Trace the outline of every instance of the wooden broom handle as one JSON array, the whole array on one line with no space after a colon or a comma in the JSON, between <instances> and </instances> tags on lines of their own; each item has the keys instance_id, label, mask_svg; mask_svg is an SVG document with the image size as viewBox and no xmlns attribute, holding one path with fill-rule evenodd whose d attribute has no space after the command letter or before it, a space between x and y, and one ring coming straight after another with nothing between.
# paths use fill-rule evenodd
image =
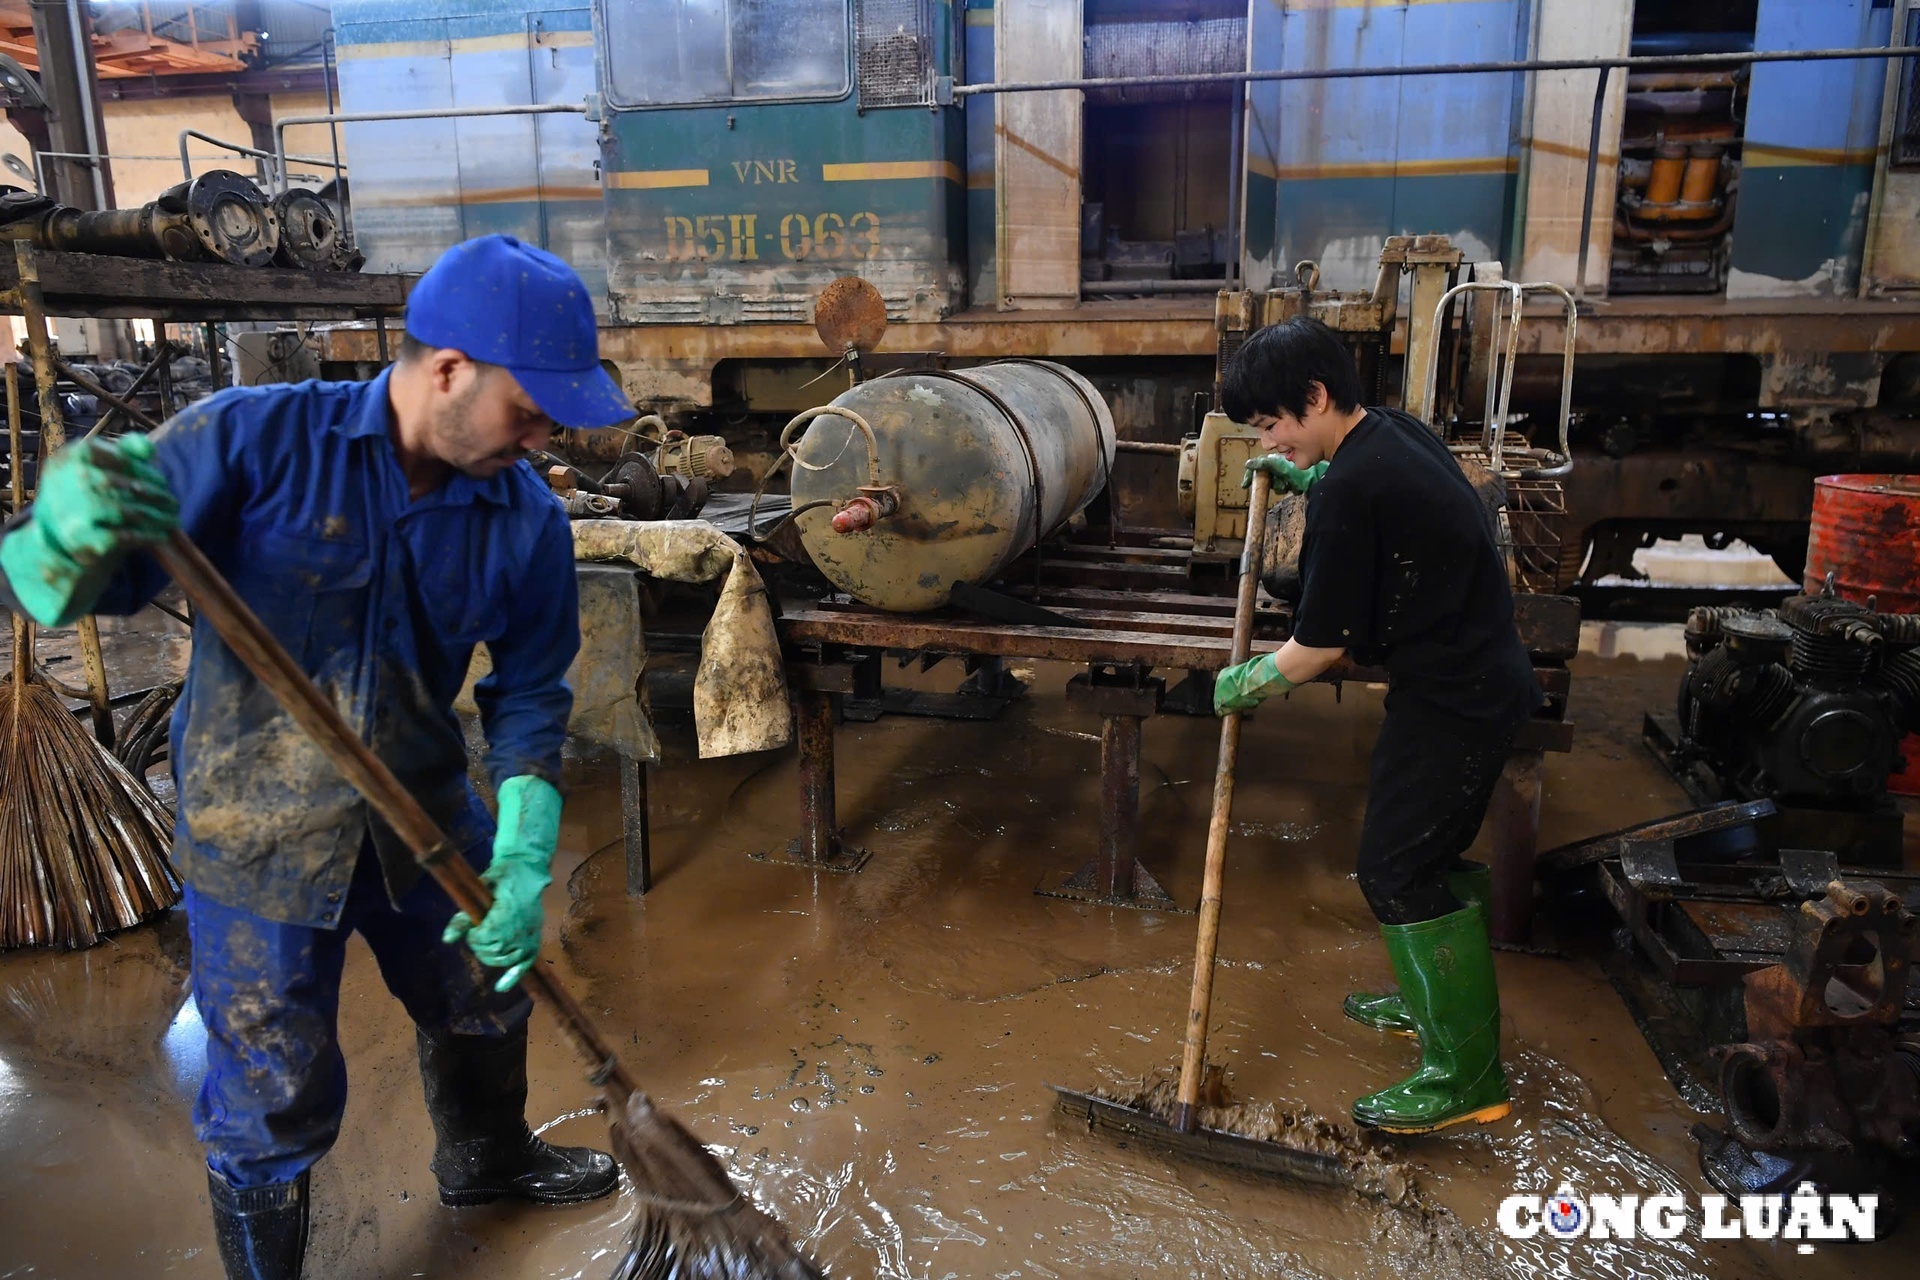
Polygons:
<instances>
[{"instance_id":1,"label":"wooden broom handle","mask_svg":"<svg viewBox=\"0 0 1920 1280\"><path fill-rule=\"evenodd\" d=\"M10 492L12 510L16 515L25 505L24 453L18 370L15 361L7 360L5 371L9 444ZM13 670L16 697L32 677L32 654L33 642L31 625L23 613L15 612L11 617Z\"/></svg>"},{"instance_id":2,"label":"wooden broom handle","mask_svg":"<svg viewBox=\"0 0 1920 1280\"><path fill-rule=\"evenodd\" d=\"M457 907L478 923L491 906L491 893L458 850L381 760L371 750L184 532L176 531L153 552L208 623L411 850L417 862L442 886ZM628 1096L640 1089L576 999L538 962L521 977L521 985L551 1005L580 1050L597 1064L591 1082L607 1089L616 1108L624 1108Z\"/></svg>"},{"instance_id":3,"label":"wooden broom handle","mask_svg":"<svg viewBox=\"0 0 1920 1280\"><path fill-rule=\"evenodd\" d=\"M1241 714L1233 711L1222 718L1198 925L1195 962L1173 1127L1184 1134L1197 1129L1197 1104L1205 1060L1221 909L1225 851L1230 821L1241 724ZM1263 469L1255 472L1250 496L1231 646L1231 663L1244 663L1250 652L1255 606L1264 559L1262 552L1272 479Z\"/></svg>"}]
</instances>

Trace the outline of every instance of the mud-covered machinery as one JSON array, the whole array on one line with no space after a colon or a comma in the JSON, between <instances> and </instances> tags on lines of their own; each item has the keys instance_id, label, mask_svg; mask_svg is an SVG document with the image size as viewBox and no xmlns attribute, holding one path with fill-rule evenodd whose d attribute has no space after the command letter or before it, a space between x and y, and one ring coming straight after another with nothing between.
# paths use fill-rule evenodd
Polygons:
<instances>
[{"instance_id":1,"label":"mud-covered machinery","mask_svg":"<svg viewBox=\"0 0 1920 1280\"><path fill-rule=\"evenodd\" d=\"M1600 961L1675 1087L1693 1110L1722 1119L1693 1125L1702 1172L1727 1195L1791 1193L1804 1181L1826 1191L1881 1194L1884 1229L1911 1187L1897 1173L1920 1156L1920 987L1913 982L1920 951L1920 876L1902 867L1898 848L1854 841L1845 819L1828 810L1796 823L1796 812L1764 799L1723 801L1543 853L1538 866L1565 906L1603 901L1616 922Z\"/></svg>"},{"instance_id":2,"label":"mud-covered machinery","mask_svg":"<svg viewBox=\"0 0 1920 1280\"><path fill-rule=\"evenodd\" d=\"M1862 811L1885 805L1887 777L1897 769L1900 735L1920 729L1920 614L1883 614L1832 596L1799 595L1761 613L1715 606L1693 609L1685 631L1690 663L1678 696L1679 737L1668 754L1676 769L1704 766L1727 798L1772 797L1783 805Z\"/></svg>"},{"instance_id":3,"label":"mud-covered machinery","mask_svg":"<svg viewBox=\"0 0 1920 1280\"><path fill-rule=\"evenodd\" d=\"M1445 235L1390 236L1382 248L1374 288L1367 292L1320 291L1316 264L1299 263L1296 286L1262 292L1222 292L1217 301L1218 359L1215 378L1253 331L1306 314L1320 320L1344 336L1354 354L1366 404L1397 403L1440 433L1483 495L1515 589L1551 593L1562 579L1562 534L1566 505L1562 479L1572 468L1568 444L1577 317L1572 298L1557 285L1506 282L1497 263L1470 264ZM1257 433L1216 411L1181 446L1177 484L1181 515L1193 522L1195 560L1229 561L1237 557L1246 532L1247 491L1241 486L1245 462L1259 451ZM1555 443L1536 447L1523 433L1527 415L1511 410L1522 308L1530 298L1544 295L1560 306L1565 318ZM1278 494L1269 517L1269 547L1296 551L1305 499ZM1406 357L1400 385L1392 386L1390 349L1403 283L1408 296ZM1288 579L1287 566L1269 557L1269 590Z\"/></svg>"},{"instance_id":4,"label":"mud-covered machinery","mask_svg":"<svg viewBox=\"0 0 1920 1280\"><path fill-rule=\"evenodd\" d=\"M1319 288L1319 268L1310 261L1296 265L1294 286L1264 291L1224 291L1216 298L1215 321L1218 336L1215 401L1222 369L1252 332L1303 315L1312 315L1343 335L1355 356L1366 402L1377 405L1387 400L1389 351L1404 276L1411 276L1410 316L1431 315L1440 298L1455 284L1465 259L1445 236L1390 236L1382 249L1375 283L1371 291L1324 291ZM1257 432L1217 411L1206 415L1201 430L1182 441L1177 482L1181 517L1193 522L1195 556L1236 559L1246 532L1247 491L1241 485L1245 462L1259 451Z\"/></svg>"},{"instance_id":5,"label":"mud-covered machinery","mask_svg":"<svg viewBox=\"0 0 1920 1280\"><path fill-rule=\"evenodd\" d=\"M667 428L658 417L647 417L635 425L660 430L655 449L650 453L630 449L634 432L563 432L557 445L578 462L544 451L535 460L572 519L611 518L642 521L688 519L697 515L708 502L712 484L730 477L734 470L733 454L719 435L692 436Z\"/></svg>"},{"instance_id":6,"label":"mud-covered machinery","mask_svg":"<svg viewBox=\"0 0 1920 1280\"><path fill-rule=\"evenodd\" d=\"M12 187L0 188L0 240L27 240L42 249L188 262L220 262L249 267L273 265L316 270L357 270L364 259L347 245L336 210L314 193L297 187L270 198L246 177L228 170L214 170L172 187L147 204L135 208L91 211L64 206L49 197Z\"/></svg>"},{"instance_id":7,"label":"mud-covered machinery","mask_svg":"<svg viewBox=\"0 0 1920 1280\"><path fill-rule=\"evenodd\" d=\"M956 586L982 586L1077 515L1104 488L1113 462L1117 434L1107 404L1090 382L1065 366L1037 360L1004 360L963 370L911 370L867 380L837 397L829 406L801 415L782 437L794 469L791 488L794 516L810 559L835 586L868 605L900 613L927 610L948 604Z\"/></svg>"},{"instance_id":8,"label":"mud-covered machinery","mask_svg":"<svg viewBox=\"0 0 1920 1280\"><path fill-rule=\"evenodd\" d=\"M1744 975L1745 1040L1716 1048L1725 1131L1702 1133L1702 1166L1716 1185L1733 1193L1787 1190L1806 1179L1833 1191L1877 1191L1889 1162L1920 1156L1920 1033L1903 1024L1919 920L1884 883L1834 879L1822 896L1802 901L1787 922L1789 937L1782 960Z\"/></svg>"},{"instance_id":9,"label":"mud-covered machinery","mask_svg":"<svg viewBox=\"0 0 1920 1280\"><path fill-rule=\"evenodd\" d=\"M979 588L1064 528L1107 486L1118 437L1109 406L1091 382L1074 370L1043 360L1003 360L965 368L905 367L860 381L861 362L887 330L884 301L871 282L844 276L821 295L815 325L827 349L843 356L853 384L831 402L795 415L779 437L776 460L764 475L747 519L757 541L791 521L807 558L834 588L873 608L906 614L948 605L956 589ZM761 498L775 473L790 465L790 511L784 518L760 517Z\"/></svg>"}]
</instances>

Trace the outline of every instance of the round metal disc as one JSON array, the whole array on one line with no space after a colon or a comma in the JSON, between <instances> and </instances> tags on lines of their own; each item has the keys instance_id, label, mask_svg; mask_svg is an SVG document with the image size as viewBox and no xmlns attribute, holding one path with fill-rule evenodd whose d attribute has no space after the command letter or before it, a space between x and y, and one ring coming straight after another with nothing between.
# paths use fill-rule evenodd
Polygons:
<instances>
[{"instance_id":1,"label":"round metal disc","mask_svg":"<svg viewBox=\"0 0 1920 1280\"><path fill-rule=\"evenodd\" d=\"M216 259L245 267L265 266L273 257L279 242L279 222L263 192L252 181L232 171L214 170L196 177L186 193L187 211L191 228Z\"/></svg>"},{"instance_id":2,"label":"round metal disc","mask_svg":"<svg viewBox=\"0 0 1920 1280\"><path fill-rule=\"evenodd\" d=\"M844 353L850 346L865 355L878 347L887 327L885 307L881 294L871 283L858 276L844 276L831 281L822 291L816 303L814 317L817 332L827 347L836 354Z\"/></svg>"},{"instance_id":3,"label":"round metal disc","mask_svg":"<svg viewBox=\"0 0 1920 1280\"><path fill-rule=\"evenodd\" d=\"M340 250L339 223L332 209L310 191L299 188L291 188L273 198L272 208L278 217L280 232L279 257L290 266L311 269L324 269L336 266Z\"/></svg>"}]
</instances>

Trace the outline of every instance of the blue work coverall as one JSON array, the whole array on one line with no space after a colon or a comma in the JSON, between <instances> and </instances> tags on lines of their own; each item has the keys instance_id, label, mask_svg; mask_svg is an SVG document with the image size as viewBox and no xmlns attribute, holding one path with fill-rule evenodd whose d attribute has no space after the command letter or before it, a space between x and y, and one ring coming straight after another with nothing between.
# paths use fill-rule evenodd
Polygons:
<instances>
[{"instance_id":1,"label":"blue work coverall","mask_svg":"<svg viewBox=\"0 0 1920 1280\"><path fill-rule=\"evenodd\" d=\"M180 502L183 528L478 870L490 859L493 822L469 783L464 739L452 708L476 644L487 643L495 671L476 687L492 784L526 773L560 784L561 746L573 696L563 677L580 645L571 534L562 507L525 462L483 481L460 474L414 501L391 440L387 373L367 383L318 383L226 390L180 413L154 435L158 464ZM346 936L357 929L369 943L387 985L427 1033L500 1036L526 1022L530 1004L518 989L502 995L466 947L439 940L454 907L403 846L204 621L195 621L190 667L169 739L178 794L174 856L186 882L195 998L208 1035L208 1070L193 1115L211 1167L238 1189L290 1181L320 1158L336 1138L347 1092L335 1021ZM127 614L146 604L168 580L145 552L130 558L95 609Z\"/></svg>"}]
</instances>

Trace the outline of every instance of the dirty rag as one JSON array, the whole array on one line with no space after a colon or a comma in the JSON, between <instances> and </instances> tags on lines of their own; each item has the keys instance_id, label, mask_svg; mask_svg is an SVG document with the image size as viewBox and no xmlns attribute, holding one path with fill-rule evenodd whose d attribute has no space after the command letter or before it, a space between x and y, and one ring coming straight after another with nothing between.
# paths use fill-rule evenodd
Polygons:
<instances>
[{"instance_id":1,"label":"dirty rag","mask_svg":"<svg viewBox=\"0 0 1920 1280\"><path fill-rule=\"evenodd\" d=\"M695 520L645 522L590 520L573 523L576 561L626 560L655 577L681 582L705 582L724 576L720 597L703 635L701 658L694 685L695 725L702 759L784 747L791 740L791 718L779 642L766 587L742 546L707 522Z\"/></svg>"}]
</instances>

